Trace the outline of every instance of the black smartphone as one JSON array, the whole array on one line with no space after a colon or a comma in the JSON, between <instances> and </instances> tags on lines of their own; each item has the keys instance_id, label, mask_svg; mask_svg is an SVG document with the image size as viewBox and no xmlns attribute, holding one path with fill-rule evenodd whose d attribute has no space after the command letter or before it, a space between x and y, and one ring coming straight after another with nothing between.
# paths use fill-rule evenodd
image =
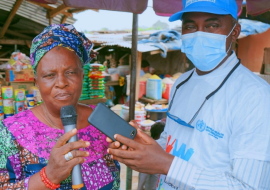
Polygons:
<instances>
[{"instance_id":1,"label":"black smartphone","mask_svg":"<svg viewBox=\"0 0 270 190\"><path fill-rule=\"evenodd\" d=\"M114 141L116 141L114 137L115 134L119 134L130 139L134 139L137 133L137 130L127 122L111 110L104 104L102 103L98 103L98 104L94 110L91 114L88 119L88 122L107 136Z\"/></svg>"}]
</instances>

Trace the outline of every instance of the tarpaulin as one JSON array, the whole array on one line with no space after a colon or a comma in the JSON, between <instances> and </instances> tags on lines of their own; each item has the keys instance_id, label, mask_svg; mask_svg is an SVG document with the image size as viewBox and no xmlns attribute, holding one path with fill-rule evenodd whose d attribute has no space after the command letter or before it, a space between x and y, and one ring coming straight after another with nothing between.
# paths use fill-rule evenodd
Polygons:
<instances>
[{"instance_id":1,"label":"tarpaulin","mask_svg":"<svg viewBox=\"0 0 270 190\"><path fill-rule=\"evenodd\" d=\"M160 16L169 16L183 9L183 6L182 1L178 0L153 0L153 8L156 14Z\"/></svg>"},{"instance_id":2,"label":"tarpaulin","mask_svg":"<svg viewBox=\"0 0 270 190\"><path fill-rule=\"evenodd\" d=\"M83 8L96 9L110 10L117 11L130 12L139 14L145 11L145 10L147 6L148 0L64 0L64 4L69 7Z\"/></svg>"},{"instance_id":3,"label":"tarpaulin","mask_svg":"<svg viewBox=\"0 0 270 190\"><path fill-rule=\"evenodd\" d=\"M63 0L64 4L69 7L79 8L100 9L117 11L130 12L139 14L145 11L149 0ZM182 0L153 0L153 8L156 14L162 16L169 16L176 12L177 12L183 9ZM270 10L270 0L246 0L247 13L251 15L258 15ZM42 3L56 3L58 0L30 0ZM236 0L238 6L238 10L240 13L243 1L244 0Z\"/></svg>"}]
</instances>

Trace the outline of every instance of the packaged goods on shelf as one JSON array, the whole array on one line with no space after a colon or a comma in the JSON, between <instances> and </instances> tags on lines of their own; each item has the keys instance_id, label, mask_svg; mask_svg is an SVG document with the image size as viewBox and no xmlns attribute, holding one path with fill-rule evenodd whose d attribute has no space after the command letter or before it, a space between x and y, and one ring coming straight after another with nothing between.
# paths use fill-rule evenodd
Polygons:
<instances>
[{"instance_id":1,"label":"packaged goods on shelf","mask_svg":"<svg viewBox=\"0 0 270 190\"><path fill-rule=\"evenodd\" d=\"M0 92L3 92L1 93L0 94L0 120L7 118L24 111L24 110L32 108L42 103L42 99L40 93L40 92L37 87L34 86L34 83L30 83L27 90L23 88L16 88L20 86L21 85L17 83L16 85L12 86L2 86ZM25 86L25 82L20 84ZM30 91L32 94L27 93Z\"/></svg>"},{"instance_id":2,"label":"packaged goods on shelf","mask_svg":"<svg viewBox=\"0 0 270 190\"><path fill-rule=\"evenodd\" d=\"M89 98L92 99L104 98L105 96L105 84L103 72L105 69L103 65L99 64L90 64L89 75L88 73L89 81Z\"/></svg>"},{"instance_id":3,"label":"packaged goods on shelf","mask_svg":"<svg viewBox=\"0 0 270 190\"><path fill-rule=\"evenodd\" d=\"M31 69L26 69L24 70L19 71L11 70L7 70L6 73L6 81L11 82L23 82L34 81L34 71Z\"/></svg>"},{"instance_id":4,"label":"packaged goods on shelf","mask_svg":"<svg viewBox=\"0 0 270 190\"><path fill-rule=\"evenodd\" d=\"M20 52L13 52L9 60L6 64L0 66L4 67L0 69L8 70L6 72L6 81L11 82L21 82L34 81L34 73L32 68L31 67L31 62L29 57L24 54Z\"/></svg>"},{"instance_id":5,"label":"packaged goods on shelf","mask_svg":"<svg viewBox=\"0 0 270 190\"><path fill-rule=\"evenodd\" d=\"M12 87L14 88L12 89L25 89L25 94L30 94L31 92L32 87L36 86L35 85L35 83L33 82L11 82L8 84Z\"/></svg>"},{"instance_id":6,"label":"packaged goods on shelf","mask_svg":"<svg viewBox=\"0 0 270 190\"><path fill-rule=\"evenodd\" d=\"M14 91L15 97L15 101L25 101L25 89L15 89Z\"/></svg>"},{"instance_id":7,"label":"packaged goods on shelf","mask_svg":"<svg viewBox=\"0 0 270 190\"><path fill-rule=\"evenodd\" d=\"M11 86L3 86L1 90L3 97L2 95L3 99L13 99L13 87Z\"/></svg>"},{"instance_id":8,"label":"packaged goods on shelf","mask_svg":"<svg viewBox=\"0 0 270 190\"><path fill-rule=\"evenodd\" d=\"M89 99L89 76L88 78L89 71L90 67L89 69L89 64L87 64L83 66L84 73L85 75L84 74L83 84L82 93L80 97L80 100L84 100Z\"/></svg>"}]
</instances>

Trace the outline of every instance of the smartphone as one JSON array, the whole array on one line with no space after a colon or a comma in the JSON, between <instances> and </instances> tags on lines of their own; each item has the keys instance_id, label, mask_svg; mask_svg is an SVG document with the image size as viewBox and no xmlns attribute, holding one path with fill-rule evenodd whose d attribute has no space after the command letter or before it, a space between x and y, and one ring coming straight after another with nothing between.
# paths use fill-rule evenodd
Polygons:
<instances>
[{"instance_id":1,"label":"smartphone","mask_svg":"<svg viewBox=\"0 0 270 190\"><path fill-rule=\"evenodd\" d=\"M137 130L127 122L111 110L104 104L102 103L98 103L98 104L94 110L91 114L88 119L88 122L107 136L111 139L111 140L116 141L114 137L115 134L119 134L130 139L134 139L137 133Z\"/></svg>"}]
</instances>

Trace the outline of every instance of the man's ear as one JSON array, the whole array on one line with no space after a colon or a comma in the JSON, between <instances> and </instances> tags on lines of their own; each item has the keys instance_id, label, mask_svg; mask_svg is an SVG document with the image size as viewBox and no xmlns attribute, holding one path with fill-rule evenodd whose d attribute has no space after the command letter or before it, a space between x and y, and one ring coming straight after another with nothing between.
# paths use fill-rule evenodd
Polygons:
<instances>
[{"instance_id":1,"label":"man's ear","mask_svg":"<svg viewBox=\"0 0 270 190\"><path fill-rule=\"evenodd\" d=\"M238 23L236 23L236 25L232 33L232 42L236 42L236 41L238 38L241 32L241 25Z\"/></svg>"}]
</instances>

